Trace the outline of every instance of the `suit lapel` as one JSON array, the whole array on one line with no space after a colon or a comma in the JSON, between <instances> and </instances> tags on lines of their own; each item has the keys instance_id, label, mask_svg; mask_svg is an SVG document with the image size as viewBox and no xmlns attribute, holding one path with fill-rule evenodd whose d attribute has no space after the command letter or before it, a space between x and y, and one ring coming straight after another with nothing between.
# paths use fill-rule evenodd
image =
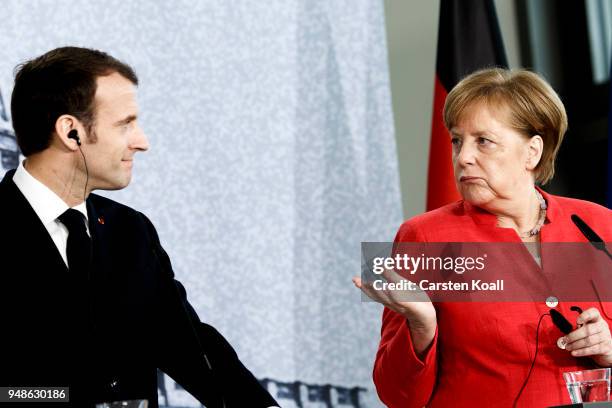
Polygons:
<instances>
[{"instance_id":1,"label":"suit lapel","mask_svg":"<svg viewBox=\"0 0 612 408\"><path fill-rule=\"evenodd\" d=\"M45 267L45 271L52 270L67 273L68 269L61 256L56 246L44 225L27 200L12 180L14 174L14 170L6 173L0 185L0 198L2 201L2 206L7 210L4 214L11 214L8 223L11 229L6 231L16 244L15 248L25 249L24 253L30 256L26 256L20 261L26 264L30 262L39 263L41 259L48 263Z\"/></svg>"},{"instance_id":2,"label":"suit lapel","mask_svg":"<svg viewBox=\"0 0 612 408\"><path fill-rule=\"evenodd\" d=\"M109 238L108 228L106 225L106 214L95 206L92 199L88 198L87 203L87 207L89 222L89 229L92 240L92 263L94 270L93 277L95 288L97 283L105 282L108 278L108 262L110 258L110 250L108 246Z\"/></svg>"}]
</instances>

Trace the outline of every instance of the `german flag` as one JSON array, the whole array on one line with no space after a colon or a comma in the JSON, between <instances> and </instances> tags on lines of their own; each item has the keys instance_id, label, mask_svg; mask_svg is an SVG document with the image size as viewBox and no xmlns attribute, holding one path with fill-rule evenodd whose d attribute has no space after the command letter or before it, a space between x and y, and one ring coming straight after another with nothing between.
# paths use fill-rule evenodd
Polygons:
<instances>
[{"instance_id":1,"label":"german flag","mask_svg":"<svg viewBox=\"0 0 612 408\"><path fill-rule=\"evenodd\" d=\"M452 163L452 153L449 135L443 124L442 111L447 94L464 76L479 69L493 66L508 67L493 0L441 0L439 20L435 86L428 174L427 207L428 211L460 199L454 181Z\"/></svg>"}]
</instances>

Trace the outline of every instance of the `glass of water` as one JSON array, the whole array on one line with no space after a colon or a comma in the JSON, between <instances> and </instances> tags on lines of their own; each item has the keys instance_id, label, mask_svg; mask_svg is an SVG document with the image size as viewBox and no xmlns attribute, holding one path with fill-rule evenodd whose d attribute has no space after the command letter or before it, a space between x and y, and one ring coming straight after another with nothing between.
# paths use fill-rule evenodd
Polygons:
<instances>
[{"instance_id":1,"label":"glass of water","mask_svg":"<svg viewBox=\"0 0 612 408\"><path fill-rule=\"evenodd\" d=\"M148 408L148 400L144 399L139 400L133 400L119 401L96 404L96 408Z\"/></svg>"},{"instance_id":2,"label":"glass of water","mask_svg":"<svg viewBox=\"0 0 612 408\"><path fill-rule=\"evenodd\" d=\"M610 401L610 368L587 370L563 373L564 378L570 397L572 403L603 401Z\"/></svg>"}]
</instances>

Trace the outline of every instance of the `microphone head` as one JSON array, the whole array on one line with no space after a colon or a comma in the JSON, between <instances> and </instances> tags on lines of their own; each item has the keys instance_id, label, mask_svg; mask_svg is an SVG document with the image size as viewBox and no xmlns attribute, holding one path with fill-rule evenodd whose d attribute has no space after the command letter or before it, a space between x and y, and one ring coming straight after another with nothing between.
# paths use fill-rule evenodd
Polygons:
<instances>
[{"instance_id":1,"label":"microphone head","mask_svg":"<svg viewBox=\"0 0 612 408\"><path fill-rule=\"evenodd\" d=\"M605 248L605 244L602 238L594 231L576 214L572 214L571 219L576 226L592 245L597 249L601 250Z\"/></svg>"}]
</instances>

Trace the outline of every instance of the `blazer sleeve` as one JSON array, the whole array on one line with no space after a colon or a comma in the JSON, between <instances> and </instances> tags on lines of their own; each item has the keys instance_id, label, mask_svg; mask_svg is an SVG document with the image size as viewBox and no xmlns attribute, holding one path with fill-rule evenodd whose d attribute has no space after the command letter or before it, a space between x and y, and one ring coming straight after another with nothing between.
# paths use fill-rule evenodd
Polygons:
<instances>
[{"instance_id":1,"label":"blazer sleeve","mask_svg":"<svg viewBox=\"0 0 612 408\"><path fill-rule=\"evenodd\" d=\"M400 408L422 407L426 405L432 395L436 380L438 352L437 353L438 333L437 327L432 343L421 360L417 355L414 349L407 321L403 316L385 307L383 312L381 334L381 338L374 365L373 378L380 399L390 408ZM394 242L425 242L424 237L420 235L416 229L407 222L399 230Z\"/></svg>"},{"instance_id":2,"label":"blazer sleeve","mask_svg":"<svg viewBox=\"0 0 612 408\"><path fill-rule=\"evenodd\" d=\"M157 341L158 368L167 374L207 407L240 408L246 406L257 408L267 408L278 404L239 359L235 351L222 335L210 325L201 322L197 314L188 301L183 285L175 279L170 260L160 243L156 231L148 219L143 214L152 238L152 255L157 266L159 297L157 311L161 327Z\"/></svg>"}]
</instances>

